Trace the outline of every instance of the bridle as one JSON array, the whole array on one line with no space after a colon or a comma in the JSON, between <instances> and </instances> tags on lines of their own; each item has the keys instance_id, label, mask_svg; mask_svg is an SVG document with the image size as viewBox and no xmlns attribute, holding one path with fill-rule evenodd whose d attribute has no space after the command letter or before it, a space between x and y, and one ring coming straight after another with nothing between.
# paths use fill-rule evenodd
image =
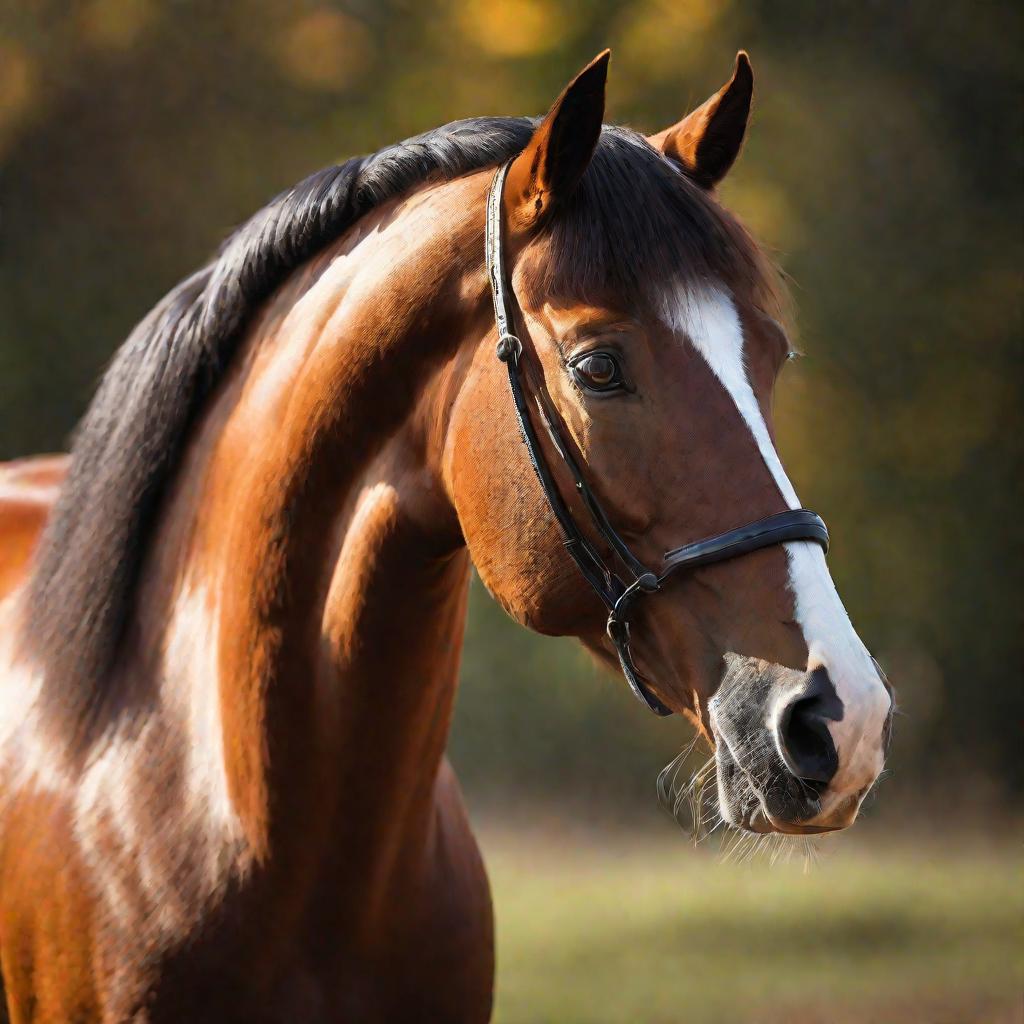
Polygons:
<instances>
[{"instance_id":1,"label":"bridle","mask_svg":"<svg viewBox=\"0 0 1024 1024\"><path fill-rule=\"evenodd\" d=\"M625 581L584 536L559 490L543 454L523 390L523 343L511 328L512 318L506 299L512 290L505 278L502 243L502 194L511 159L499 168L489 189L486 220L486 257L498 333L497 356L507 366L509 383L524 444L546 500L564 535L564 545L581 573L608 608L607 633L614 646L625 678L636 697L656 715L667 716L673 712L651 693L638 673L631 654L629 615L638 597L658 592L667 578L676 572L731 559L765 547L798 540L816 542L827 552L829 540L826 524L816 513L802 508L787 510L721 534L672 549L665 554L660 572L654 572L637 559L610 523L558 427L557 414L545 400L536 402L551 442L573 478L575 488L591 518L595 528L632 579Z\"/></svg>"}]
</instances>

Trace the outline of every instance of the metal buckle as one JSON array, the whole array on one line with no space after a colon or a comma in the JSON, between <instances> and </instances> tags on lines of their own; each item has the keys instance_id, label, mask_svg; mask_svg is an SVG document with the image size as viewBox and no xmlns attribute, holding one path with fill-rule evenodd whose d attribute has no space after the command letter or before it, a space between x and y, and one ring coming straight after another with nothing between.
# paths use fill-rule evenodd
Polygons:
<instances>
[{"instance_id":1,"label":"metal buckle","mask_svg":"<svg viewBox=\"0 0 1024 1024\"><path fill-rule=\"evenodd\" d=\"M501 336L497 342L496 351L497 357L503 362L517 364L522 353L522 342L516 335L508 333Z\"/></svg>"}]
</instances>

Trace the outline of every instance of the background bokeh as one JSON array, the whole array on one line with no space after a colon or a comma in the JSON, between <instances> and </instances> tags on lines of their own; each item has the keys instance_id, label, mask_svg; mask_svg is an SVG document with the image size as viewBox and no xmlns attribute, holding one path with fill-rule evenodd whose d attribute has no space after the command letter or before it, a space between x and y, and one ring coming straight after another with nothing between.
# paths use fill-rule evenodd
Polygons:
<instances>
[{"instance_id":1,"label":"background bokeh","mask_svg":"<svg viewBox=\"0 0 1024 1024\"><path fill-rule=\"evenodd\" d=\"M674 993L688 1000L692 1019L887 1019L1001 1019L1013 1013L1021 966L1012 946L978 947L1014 927L998 894L1021 882L1008 837L1019 837L1024 699L1020 577L1024 504L1021 395L1024 228L1024 21L1019 4L984 2L716 2L712 0L351 0L345 3L256 0L230 4L141 0L0 0L0 458L64 447L108 357L139 316L264 200L317 167L466 115L542 113L570 75L605 44L613 47L608 119L653 132L676 120L726 80L737 48L750 50L757 80L753 132L722 196L774 253L792 282L805 360L786 368L778 397L779 443L803 501L823 514L833 531L832 570L856 625L897 686L902 709L888 778L845 862L839 854L810 881L764 872L727 884L702 853L689 854L655 814L653 777L688 738L682 723L655 721L569 643L535 638L511 625L476 585L451 751L495 866L499 925L510 905L509 932L500 932L499 1017L506 1020L673 1020ZM641 965L603 998L596 978L623 950L586 945L596 932L620 927L644 897L664 915L695 913L693 877L761 902L793 887L794 924L765 940L794 956L738 994L732 1012L702 984L680 992ZM850 932L862 902L914 921L905 945L921 955L904 971L889 928ZM849 914L805 950L798 923L850 877ZM939 953L940 925L921 915L936 887L962 890L976 874L982 889L940 918L953 931ZM679 952L702 940L683 929L632 939ZM864 971L873 995L828 986L843 966ZM897 965L879 979L855 955L878 949ZM587 865L593 898L574 893L566 862ZM725 936L722 960L756 961L759 946L733 948ZM625 892L656 870L662 890ZM749 941L745 904L728 912ZM682 888L663 889L669 860ZM878 875L908 882L870 891ZM839 951L810 971L831 941Z\"/></svg>"}]
</instances>

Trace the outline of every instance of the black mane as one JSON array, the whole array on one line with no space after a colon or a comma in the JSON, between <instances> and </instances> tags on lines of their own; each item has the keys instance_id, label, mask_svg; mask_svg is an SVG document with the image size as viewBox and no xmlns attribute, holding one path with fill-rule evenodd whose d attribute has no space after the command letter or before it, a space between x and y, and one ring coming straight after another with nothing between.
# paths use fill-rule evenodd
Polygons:
<instances>
[{"instance_id":1,"label":"black mane","mask_svg":"<svg viewBox=\"0 0 1024 1024\"><path fill-rule=\"evenodd\" d=\"M382 150L320 171L275 198L229 237L211 262L175 287L135 328L114 357L73 440L71 468L40 544L27 598L26 639L46 671L46 691L60 719L86 730L96 719L105 692L102 681L109 672L130 613L134 590L147 542L191 427L229 364L253 312L298 267L375 207L428 181L449 179L502 162L525 147L536 121L526 118L478 118L453 123ZM573 201L551 226L553 253L549 276L535 286L587 295L612 289L626 294L677 269L691 278L711 273L754 276L748 267L757 251L723 210L632 131L607 127Z\"/></svg>"}]
</instances>

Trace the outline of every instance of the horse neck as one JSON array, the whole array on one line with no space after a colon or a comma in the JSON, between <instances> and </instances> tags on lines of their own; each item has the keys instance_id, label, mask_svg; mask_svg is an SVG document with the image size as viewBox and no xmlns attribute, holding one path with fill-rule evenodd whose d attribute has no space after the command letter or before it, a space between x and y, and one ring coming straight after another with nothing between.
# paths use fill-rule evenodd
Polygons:
<instances>
[{"instance_id":1,"label":"horse neck","mask_svg":"<svg viewBox=\"0 0 1024 1024\"><path fill-rule=\"evenodd\" d=\"M175 651L178 636L193 644L178 675L183 687L215 687L219 698L215 726L223 753L225 800L257 860L274 860L293 875L332 834L359 841L378 873L429 826L432 790L446 740L465 610L468 564L454 512L437 481L447 397L458 387L458 346L485 329L486 282L481 265L483 184L468 179L438 187L379 213L298 275L265 310L189 449L156 555L163 579L176 579L164 648ZM210 623L195 633L196 607Z\"/></svg>"}]
</instances>

